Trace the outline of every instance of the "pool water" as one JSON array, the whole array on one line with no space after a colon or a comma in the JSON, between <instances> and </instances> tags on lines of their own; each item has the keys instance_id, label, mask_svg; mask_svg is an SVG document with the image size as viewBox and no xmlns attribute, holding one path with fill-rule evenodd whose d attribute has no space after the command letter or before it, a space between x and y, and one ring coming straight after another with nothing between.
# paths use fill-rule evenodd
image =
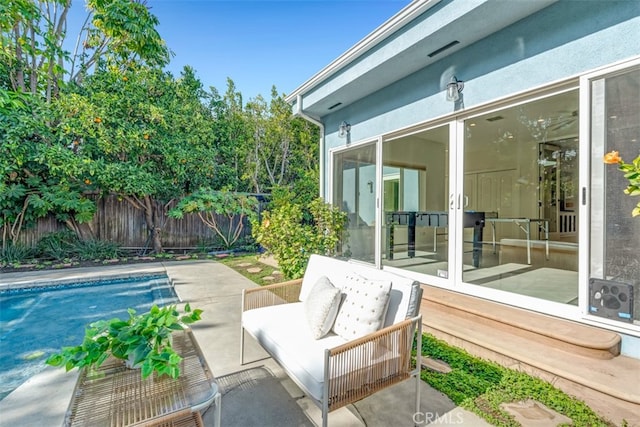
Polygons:
<instances>
[{"instance_id":1,"label":"pool water","mask_svg":"<svg viewBox=\"0 0 640 427\"><path fill-rule=\"evenodd\" d=\"M0 400L32 376L46 368L45 361L50 354L59 351L61 347L79 345L83 339L85 326L97 320L115 318L128 319L127 309L132 308L139 314L147 311L155 304L160 306L179 302L174 290L167 275L146 275L137 277L70 283L62 285L50 285L31 288L0 290Z\"/></svg>"}]
</instances>

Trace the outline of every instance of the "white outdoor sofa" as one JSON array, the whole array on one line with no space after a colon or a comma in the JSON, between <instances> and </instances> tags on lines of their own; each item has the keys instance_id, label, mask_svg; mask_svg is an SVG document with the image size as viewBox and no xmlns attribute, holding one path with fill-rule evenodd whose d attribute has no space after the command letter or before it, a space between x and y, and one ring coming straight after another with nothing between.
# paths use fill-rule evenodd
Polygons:
<instances>
[{"instance_id":1,"label":"white outdoor sofa","mask_svg":"<svg viewBox=\"0 0 640 427\"><path fill-rule=\"evenodd\" d=\"M322 426L326 427L329 412L364 398L382 389L414 376L416 381L416 413L419 413L422 320L419 312L422 290L419 283L411 279L359 263L312 254L302 279L244 290L242 298L241 343L241 363L244 364L244 346L245 332L252 336L283 368L289 376L322 411ZM414 338L418 339L415 360L411 358Z\"/></svg>"}]
</instances>

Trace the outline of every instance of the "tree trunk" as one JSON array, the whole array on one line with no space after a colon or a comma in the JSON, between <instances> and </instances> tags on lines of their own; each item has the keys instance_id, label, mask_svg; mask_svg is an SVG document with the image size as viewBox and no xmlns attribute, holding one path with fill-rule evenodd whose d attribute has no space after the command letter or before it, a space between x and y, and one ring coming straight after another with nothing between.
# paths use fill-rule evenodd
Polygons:
<instances>
[{"instance_id":1,"label":"tree trunk","mask_svg":"<svg viewBox=\"0 0 640 427\"><path fill-rule=\"evenodd\" d=\"M158 215L156 203L154 201L150 196L144 196L144 203L145 221L150 234L153 247L153 253L158 254L163 252L163 248L162 244L161 235L162 230L160 216Z\"/></svg>"}]
</instances>

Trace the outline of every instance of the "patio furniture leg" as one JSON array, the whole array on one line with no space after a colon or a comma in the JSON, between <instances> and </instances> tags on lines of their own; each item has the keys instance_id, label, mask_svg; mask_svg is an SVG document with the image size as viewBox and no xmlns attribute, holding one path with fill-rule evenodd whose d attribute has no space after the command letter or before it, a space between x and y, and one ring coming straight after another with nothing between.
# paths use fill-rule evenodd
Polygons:
<instances>
[{"instance_id":1,"label":"patio furniture leg","mask_svg":"<svg viewBox=\"0 0 640 427\"><path fill-rule=\"evenodd\" d=\"M244 365L244 351L245 339L245 335L244 328L241 327L240 347L240 364L241 366Z\"/></svg>"},{"instance_id":2,"label":"patio furniture leg","mask_svg":"<svg viewBox=\"0 0 640 427\"><path fill-rule=\"evenodd\" d=\"M420 391L421 377L421 358L422 336L422 321L419 319L417 327L417 333L416 356L416 404L414 416L414 423L420 411L421 395Z\"/></svg>"}]
</instances>

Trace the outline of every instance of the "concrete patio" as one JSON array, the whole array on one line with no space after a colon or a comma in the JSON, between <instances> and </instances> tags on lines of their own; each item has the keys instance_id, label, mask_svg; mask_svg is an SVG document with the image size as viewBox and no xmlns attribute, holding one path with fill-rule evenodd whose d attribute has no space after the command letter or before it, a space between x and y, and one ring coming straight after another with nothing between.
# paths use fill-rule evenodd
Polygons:
<instances>
[{"instance_id":1,"label":"concrete patio","mask_svg":"<svg viewBox=\"0 0 640 427\"><path fill-rule=\"evenodd\" d=\"M247 339L247 360L254 361L241 366L239 356L241 295L242 289L258 286L235 271L215 261L186 261L124 266L108 266L97 268L3 274L0 278L0 287L9 284L91 277L165 271L174 282L176 290L181 300L204 310L203 320L193 326L194 333L222 391L222 426L241 426L313 426L321 424L320 411L252 339ZM77 375L75 371L67 373L62 369L49 367L33 377L0 402L0 426L57 426L62 424ZM358 402L330 413L329 421L330 426L405 426L414 425L414 381L405 381ZM489 425L474 414L457 407L445 396L421 382L421 412L415 416L418 425L434 424L439 426L458 425L483 427ZM213 410L204 412L205 425L213 426Z\"/></svg>"}]
</instances>

